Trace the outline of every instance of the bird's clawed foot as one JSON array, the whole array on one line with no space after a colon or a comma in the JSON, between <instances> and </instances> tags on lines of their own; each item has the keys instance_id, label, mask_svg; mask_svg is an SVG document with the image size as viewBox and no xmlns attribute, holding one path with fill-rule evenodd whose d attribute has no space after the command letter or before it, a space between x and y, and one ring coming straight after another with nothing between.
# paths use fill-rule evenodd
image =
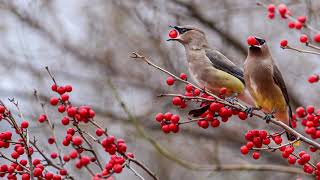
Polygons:
<instances>
[{"instance_id":1,"label":"bird's clawed foot","mask_svg":"<svg viewBox=\"0 0 320 180\"><path fill-rule=\"evenodd\" d=\"M266 120L266 123L269 123L272 118L274 118L273 114L275 113L269 113L271 114L265 113L265 117L262 119Z\"/></svg>"},{"instance_id":2,"label":"bird's clawed foot","mask_svg":"<svg viewBox=\"0 0 320 180\"><path fill-rule=\"evenodd\" d=\"M233 94L230 96L225 98L226 101L232 104L235 104L233 103L238 102L237 96L239 95L236 93L234 94Z\"/></svg>"},{"instance_id":3,"label":"bird's clawed foot","mask_svg":"<svg viewBox=\"0 0 320 180\"><path fill-rule=\"evenodd\" d=\"M245 109L247 110L243 111L249 116L252 117L252 115L253 111L257 110L261 110L261 108L255 107L249 107Z\"/></svg>"}]
</instances>

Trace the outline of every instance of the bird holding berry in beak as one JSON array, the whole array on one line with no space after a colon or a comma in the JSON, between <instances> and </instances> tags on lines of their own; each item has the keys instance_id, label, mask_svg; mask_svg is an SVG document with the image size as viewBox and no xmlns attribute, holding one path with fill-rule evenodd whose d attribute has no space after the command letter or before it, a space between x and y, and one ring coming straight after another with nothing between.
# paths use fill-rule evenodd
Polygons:
<instances>
[{"instance_id":1,"label":"bird holding berry in beak","mask_svg":"<svg viewBox=\"0 0 320 180\"><path fill-rule=\"evenodd\" d=\"M289 102L289 97L286 86L281 73L277 66L275 64L265 40L254 36L249 36L247 40L249 46L248 49L248 55L244 64L244 79L247 87L254 100L256 108L260 108L267 114L266 119L267 120L273 116L278 120L283 122L291 127L291 123L292 113L291 108ZM294 135L287 133L288 140L292 141L296 138Z\"/></svg>"},{"instance_id":2,"label":"bird holding berry in beak","mask_svg":"<svg viewBox=\"0 0 320 180\"><path fill-rule=\"evenodd\" d=\"M228 89L225 95L230 97L234 96L238 98L248 104L253 106L253 101L249 93L245 88L245 82L243 76L243 71L229 59L217 50L210 48L207 38L204 32L196 27L190 26L169 26L173 28L169 33L169 37L168 41L176 41L180 43L184 46L186 54L187 59L187 63L190 74L193 80L200 86L208 90L217 95L218 95L222 87ZM188 114L195 116L195 117L199 116L209 108L205 106L197 110L193 110Z\"/></svg>"}]
</instances>

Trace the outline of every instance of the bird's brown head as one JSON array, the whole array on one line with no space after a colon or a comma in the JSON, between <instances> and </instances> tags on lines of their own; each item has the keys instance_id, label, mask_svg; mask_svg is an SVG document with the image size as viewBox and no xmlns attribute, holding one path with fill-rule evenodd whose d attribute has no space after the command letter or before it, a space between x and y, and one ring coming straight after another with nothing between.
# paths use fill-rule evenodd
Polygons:
<instances>
[{"instance_id":1,"label":"bird's brown head","mask_svg":"<svg viewBox=\"0 0 320 180\"><path fill-rule=\"evenodd\" d=\"M266 42L267 41L263 39L258 37L253 36L249 36L247 40L247 41L249 48L249 54L254 55L268 55L269 53L268 47Z\"/></svg>"},{"instance_id":2,"label":"bird's brown head","mask_svg":"<svg viewBox=\"0 0 320 180\"><path fill-rule=\"evenodd\" d=\"M174 29L170 31L169 36L171 38L166 41L177 41L184 45L185 46L200 48L207 46L208 46L208 44L205 33L201 30L195 27L188 25L184 26L168 26Z\"/></svg>"}]
</instances>

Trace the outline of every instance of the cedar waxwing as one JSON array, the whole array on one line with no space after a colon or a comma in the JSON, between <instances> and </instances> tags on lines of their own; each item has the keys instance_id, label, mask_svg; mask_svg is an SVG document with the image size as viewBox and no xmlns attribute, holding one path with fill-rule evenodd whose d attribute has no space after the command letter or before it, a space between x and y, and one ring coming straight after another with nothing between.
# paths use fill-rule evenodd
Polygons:
<instances>
[{"instance_id":1,"label":"cedar waxwing","mask_svg":"<svg viewBox=\"0 0 320 180\"><path fill-rule=\"evenodd\" d=\"M254 100L255 106L262 109L265 113L273 115L276 119L283 122L291 127L291 123L292 113L291 108L289 104L289 98L285 83L282 77L281 73L278 68L275 64L273 59L271 55L265 40L255 37L256 45L251 45L248 50L248 55L244 64L244 79L247 87L250 93ZM295 136L287 133L288 139L289 141L295 140Z\"/></svg>"},{"instance_id":2,"label":"cedar waxwing","mask_svg":"<svg viewBox=\"0 0 320 180\"><path fill-rule=\"evenodd\" d=\"M235 96L241 100L250 105L254 104L249 92L245 88L245 84L243 76L243 71L231 61L221 53L219 51L210 48L204 32L197 28L190 26L170 26L179 32L178 36L175 38L168 39L168 41L177 41L184 45L186 53L188 63L188 67L191 77L195 81L197 85L206 89L217 95L219 94L220 89L224 87L227 88L227 92L226 96ZM199 116L207 110L207 106L198 110L200 111L194 110L188 114L195 116L195 117Z\"/></svg>"}]
</instances>

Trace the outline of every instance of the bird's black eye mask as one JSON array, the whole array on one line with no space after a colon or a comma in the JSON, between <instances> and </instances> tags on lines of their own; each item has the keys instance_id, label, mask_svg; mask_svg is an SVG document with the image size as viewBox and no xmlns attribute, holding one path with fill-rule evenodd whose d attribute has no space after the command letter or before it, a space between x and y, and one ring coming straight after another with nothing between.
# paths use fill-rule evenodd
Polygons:
<instances>
[{"instance_id":1,"label":"bird's black eye mask","mask_svg":"<svg viewBox=\"0 0 320 180\"><path fill-rule=\"evenodd\" d=\"M266 41L263 39L255 37L255 38L258 42L260 46L261 45L265 44Z\"/></svg>"},{"instance_id":2,"label":"bird's black eye mask","mask_svg":"<svg viewBox=\"0 0 320 180\"><path fill-rule=\"evenodd\" d=\"M178 34L182 34L188 31L193 30L188 28L183 28L176 26L169 26L175 29L180 33Z\"/></svg>"}]
</instances>

